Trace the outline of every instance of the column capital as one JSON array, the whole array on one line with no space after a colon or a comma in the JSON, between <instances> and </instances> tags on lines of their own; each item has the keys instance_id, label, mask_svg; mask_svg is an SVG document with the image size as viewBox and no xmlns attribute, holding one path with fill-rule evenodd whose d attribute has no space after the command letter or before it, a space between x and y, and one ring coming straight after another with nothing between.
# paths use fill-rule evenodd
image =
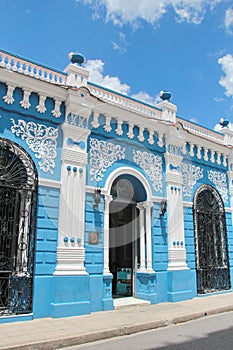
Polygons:
<instances>
[{"instance_id":1,"label":"column capital","mask_svg":"<svg viewBox=\"0 0 233 350\"><path fill-rule=\"evenodd\" d=\"M113 200L113 196L108 194L105 194L104 196L104 200L106 204L108 204Z\"/></svg>"},{"instance_id":2,"label":"column capital","mask_svg":"<svg viewBox=\"0 0 233 350\"><path fill-rule=\"evenodd\" d=\"M144 200L143 205L145 209L149 209L152 208L153 204L153 202L151 201L145 201Z\"/></svg>"},{"instance_id":3,"label":"column capital","mask_svg":"<svg viewBox=\"0 0 233 350\"><path fill-rule=\"evenodd\" d=\"M145 209L144 204L144 202L140 202L136 204L136 206L140 211Z\"/></svg>"}]
</instances>

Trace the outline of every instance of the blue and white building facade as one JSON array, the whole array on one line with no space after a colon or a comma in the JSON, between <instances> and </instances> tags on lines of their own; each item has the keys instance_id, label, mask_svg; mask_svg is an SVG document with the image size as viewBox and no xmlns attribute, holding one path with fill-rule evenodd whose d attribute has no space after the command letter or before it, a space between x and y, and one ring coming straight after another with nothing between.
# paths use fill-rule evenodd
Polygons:
<instances>
[{"instance_id":1,"label":"blue and white building facade","mask_svg":"<svg viewBox=\"0 0 233 350\"><path fill-rule=\"evenodd\" d=\"M182 301L203 294L230 291L233 281L233 235L232 220L233 200L233 133L225 125L220 132L213 131L177 116L177 107L165 98L154 107L89 82L89 72L84 68L72 62L61 72L22 58L4 51L0 51L0 323L36 318L74 316L114 308L115 299L128 296L154 303Z\"/></svg>"}]
</instances>

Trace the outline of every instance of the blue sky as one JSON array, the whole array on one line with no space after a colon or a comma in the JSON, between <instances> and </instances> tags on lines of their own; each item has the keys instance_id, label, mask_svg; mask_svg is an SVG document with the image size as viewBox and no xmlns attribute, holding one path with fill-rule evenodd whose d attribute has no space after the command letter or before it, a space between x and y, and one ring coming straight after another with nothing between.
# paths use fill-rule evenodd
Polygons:
<instances>
[{"instance_id":1,"label":"blue sky","mask_svg":"<svg viewBox=\"0 0 233 350\"><path fill-rule=\"evenodd\" d=\"M179 117L197 122L210 128L214 127L221 117L228 119L233 123L233 4L231 0L76 0L0 0L1 48L60 70L64 69L69 64L68 53L72 51L81 52L86 58L86 67L92 72L88 80L152 104L156 104L160 90L169 90L172 94L172 102L177 105Z\"/></svg>"}]
</instances>

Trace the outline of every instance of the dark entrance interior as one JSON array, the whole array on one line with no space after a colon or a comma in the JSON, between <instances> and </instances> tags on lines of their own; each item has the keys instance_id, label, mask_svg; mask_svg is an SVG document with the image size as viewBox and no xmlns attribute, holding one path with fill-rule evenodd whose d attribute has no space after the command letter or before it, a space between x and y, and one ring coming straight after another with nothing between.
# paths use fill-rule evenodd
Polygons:
<instances>
[{"instance_id":1,"label":"dark entrance interior","mask_svg":"<svg viewBox=\"0 0 233 350\"><path fill-rule=\"evenodd\" d=\"M110 271L113 275L113 281L112 285L113 289L113 297L117 298L121 297L134 296L135 282L135 274L140 262L140 250L139 227L139 211L137 208L137 202L142 201L141 199L145 200L145 190L139 181L131 176L121 176L114 181L111 192L113 199L110 205L109 230L109 267ZM135 179L133 182L131 178Z\"/></svg>"}]
</instances>

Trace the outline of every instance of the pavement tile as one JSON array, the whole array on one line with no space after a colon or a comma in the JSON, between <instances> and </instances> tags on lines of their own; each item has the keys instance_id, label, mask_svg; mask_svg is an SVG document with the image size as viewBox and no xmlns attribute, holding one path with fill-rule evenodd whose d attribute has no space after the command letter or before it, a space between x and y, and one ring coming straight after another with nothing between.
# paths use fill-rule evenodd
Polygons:
<instances>
[{"instance_id":1,"label":"pavement tile","mask_svg":"<svg viewBox=\"0 0 233 350\"><path fill-rule=\"evenodd\" d=\"M147 330L194 319L221 312L233 311L233 293L229 292L208 296L195 298L191 300L175 303L164 303L152 305L128 307L111 311L93 313L89 315L75 317L56 319L49 318L20 322L4 324L0 324L0 349L23 350L44 350L57 349L61 347L84 343L88 342L132 333Z\"/></svg>"}]
</instances>

